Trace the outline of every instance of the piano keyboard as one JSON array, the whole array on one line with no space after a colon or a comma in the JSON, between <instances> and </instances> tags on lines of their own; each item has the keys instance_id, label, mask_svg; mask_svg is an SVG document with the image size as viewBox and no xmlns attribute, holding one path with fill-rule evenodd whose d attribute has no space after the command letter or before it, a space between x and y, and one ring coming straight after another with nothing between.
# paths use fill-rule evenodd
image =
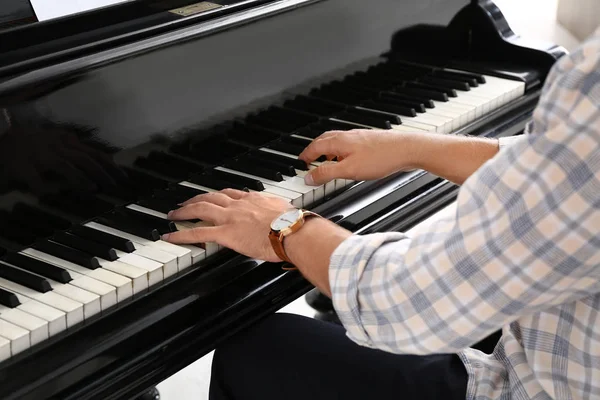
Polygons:
<instances>
[{"instance_id":1,"label":"piano keyboard","mask_svg":"<svg viewBox=\"0 0 600 400\"><path fill-rule=\"evenodd\" d=\"M176 245L160 240L160 234L201 225L203 221L173 222L167 220L167 212L195 195L230 188L260 192L284 199L297 207L309 208L354 182L343 179L315 187L305 185L304 175L327 160L322 158L307 166L297 158L300 152L313 140L327 130L382 129L398 132L424 132L451 133L523 95L525 83L475 73L387 61L320 87L221 129L219 134L203 140L188 140L173 145L166 151L155 151L137 159L132 167L124 167L130 177L126 184L97 195L71 194L44 198L41 207L18 203L11 213L3 212L0 216L6 229L0 236L7 240L21 245L21 251L6 251L0 259L0 361L5 360L141 294L221 250L218 244ZM35 236L21 228L30 223ZM66 214L74 216L73 220L65 219Z\"/></svg>"}]
</instances>

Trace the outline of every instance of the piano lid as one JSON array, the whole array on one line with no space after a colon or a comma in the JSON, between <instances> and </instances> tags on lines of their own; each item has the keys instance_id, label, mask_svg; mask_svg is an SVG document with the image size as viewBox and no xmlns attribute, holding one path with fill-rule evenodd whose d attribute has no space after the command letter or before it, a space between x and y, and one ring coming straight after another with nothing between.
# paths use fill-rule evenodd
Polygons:
<instances>
[{"instance_id":1,"label":"piano lid","mask_svg":"<svg viewBox=\"0 0 600 400\"><path fill-rule=\"evenodd\" d=\"M89 0L67 1L41 0L30 0L32 6L39 21L43 21L47 20L71 15L115 5L136 0Z\"/></svg>"},{"instance_id":2,"label":"piano lid","mask_svg":"<svg viewBox=\"0 0 600 400\"><path fill-rule=\"evenodd\" d=\"M4 0L0 6L0 32L5 29L19 25L31 24L37 22L36 16L28 0Z\"/></svg>"},{"instance_id":3,"label":"piano lid","mask_svg":"<svg viewBox=\"0 0 600 400\"><path fill-rule=\"evenodd\" d=\"M245 10L254 9L263 5L277 2L272 0L213 0L209 1L187 0L86 0L75 2L59 2L64 5L46 12L42 5L57 4L52 0L46 0L30 3L30 0L9 0L6 5L3 1L0 7L0 15L7 13L5 27L0 21L0 79L47 65L51 62L90 54L120 45L137 42L167 32L190 26ZM89 8L93 5L99 5L109 2L115 3L109 6ZM22 24L23 22L40 20L41 22ZM306 3L315 1L303 0L295 3ZM46 19L50 15L54 15L52 19ZM70 8L63 4L70 3Z\"/></svg>"}]
</instances>

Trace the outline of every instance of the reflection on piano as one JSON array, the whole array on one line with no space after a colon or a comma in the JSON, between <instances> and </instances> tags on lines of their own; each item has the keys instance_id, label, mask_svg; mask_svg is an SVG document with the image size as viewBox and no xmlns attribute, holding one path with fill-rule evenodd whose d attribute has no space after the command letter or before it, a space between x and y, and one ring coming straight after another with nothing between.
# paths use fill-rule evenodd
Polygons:
<instances>
[{"instance_id":1,"label":"reflection on piano","mask_svg":"<svg viewBox=\"0 0 600 400\"><path fill-rule=\"evenodd\" d=\"M419 2L337 0L217 1L202 12L172 13L192 1L133 2L58 19L0 30L0 106L7 116L0 143L0 398L106 399L134 397L212 350L219 342L310 290L310 285L296 272L284 272L279 265L245 258L216 244L174 245L160 240L160 234L204 224L198 220L175 223L166 219L167 212L196 194L231 188L267 193L312 210L359 234L405 229L455 199L457 187L424 171L403 172L374 182L356 182L340 179L317 188L304 185L303 176L326 159L305 166L296 156L323 131L362 128L500 137L520 133L528 121L550 67L564 52L558 47L535 48L521 45L492 1L455 0Z\"/></svg>"}]
</instances>

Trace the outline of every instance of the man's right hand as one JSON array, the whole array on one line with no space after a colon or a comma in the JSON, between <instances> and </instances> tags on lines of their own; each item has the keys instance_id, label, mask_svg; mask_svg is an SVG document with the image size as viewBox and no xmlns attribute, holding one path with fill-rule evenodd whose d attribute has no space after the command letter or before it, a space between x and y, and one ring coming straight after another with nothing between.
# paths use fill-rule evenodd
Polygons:
<instances>
[{"instance_id":1,"label":"man's right hand","mask_svg":"<svg viewBox=\"0 0 600 400\"><path fill-rule=\"evenodd\" d=\"M321 185L334 179L369 180L379 179L396 172L417 169L422 169L460 185L484 163L496 155L498 151L498 141L493 139L422 132L408 133L389 130L353 130L349 131L329 131L315 139L298 157L309 164L324 154L329 159L337 157L338 163L326 163L312 170L305 178L307 185Z\"/></svg>"},{"instance_id":2,"label":"man's right hand","mask_svg":"<svg viewBox=\"0 0 600 400\"><path fill-rule=\"evenodd\" d=\"M395 172L409 170L417 168L415 164L421 147L419 143L421 134L402 133L383 130L352 130L348 131L329 131L318 137L300 154L299 158L307 163L312 162L324 154L330 158L337 157L338 163L326 163L311 171L305 178L307 184L314 185L320 185L338 178L356 180L370 180L382 178Z\"/></svg>"}]
</instances>

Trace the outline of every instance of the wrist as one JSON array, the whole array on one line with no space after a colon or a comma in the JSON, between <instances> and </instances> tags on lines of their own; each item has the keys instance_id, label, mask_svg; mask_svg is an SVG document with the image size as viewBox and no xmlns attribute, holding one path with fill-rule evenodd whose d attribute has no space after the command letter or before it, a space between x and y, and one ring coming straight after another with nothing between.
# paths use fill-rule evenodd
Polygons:
<instances>
[{"instance_id":1,"label":"wrist","mask_svg":"<svg viewBox=\"0 0 600 400\"><path fill-rule=\"evenodd\" d=\"M428 159L431 159L431 152L435 144L438 139L437 134L421 133L407 133L400 144L400 154L406 154L404 159L403 166L406 169L426 169L428 163Z\"/></svg>"}]
</instances>

